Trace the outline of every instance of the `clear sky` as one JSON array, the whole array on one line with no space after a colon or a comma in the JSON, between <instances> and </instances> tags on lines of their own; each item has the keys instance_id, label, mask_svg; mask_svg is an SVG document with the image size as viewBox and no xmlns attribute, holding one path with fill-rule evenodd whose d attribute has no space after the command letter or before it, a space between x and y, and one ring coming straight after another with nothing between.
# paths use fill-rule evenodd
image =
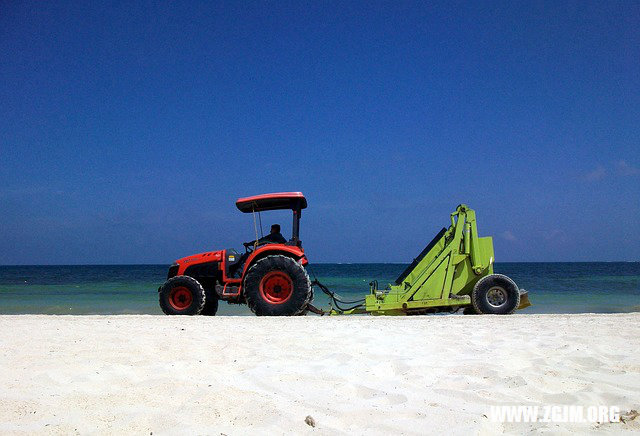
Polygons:
<instances>
[{"instance_id":1,"label":"clear sky","mask_svg":"<svg viewBox=\"0 0 640 436\"><path fill-rule=\"evenodd\" d=\"M0 264L169 263L178 257L219 248L236 247L253 238L253 220L235 209L235 198L267 192L302 191L310 202L302 217L301 236L311 262L409 262L447 221L457 204L464 202L477 210L480 233L494 236L497 261L592 261L640 260L640 1L512 2L242 2L4 2L0 5ZM262 214L264 226L278 221L290 233L289 213Z\"/></svg>"}]
</instances>

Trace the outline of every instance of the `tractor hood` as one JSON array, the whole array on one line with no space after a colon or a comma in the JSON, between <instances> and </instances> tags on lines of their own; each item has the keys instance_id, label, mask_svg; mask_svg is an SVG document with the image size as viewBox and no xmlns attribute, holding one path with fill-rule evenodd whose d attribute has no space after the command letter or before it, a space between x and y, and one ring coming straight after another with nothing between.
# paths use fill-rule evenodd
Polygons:
<instances>
[{"instance_id":1,"label":"tractor hood","mask_svg":"<svg viewBox=\"0 0 640 436\"><path fill-rule=\"evenodd\" d=\"M271 210L283 210L287 209L292 210L303 209L307 207L307 200L301 192L283 192L281 193L276 193L264 194L245 198L241 198L236 201L236 206L241 212L246 213L257 212Z\"/></svg>"},{"instance_id":2,"label":"tractor hood","mask_svg":"<svg viewBox=\"0 0 640 436\"><path fill-rule=\"evenodd\" d=\"M178 259L173 263L180 265L181 269L184 267L185 268L191 265L206 262L219 262L222 258L224 254L224 250L220 250L218 251L214 251L196 254Z\"/></svg>"}]
</instances>

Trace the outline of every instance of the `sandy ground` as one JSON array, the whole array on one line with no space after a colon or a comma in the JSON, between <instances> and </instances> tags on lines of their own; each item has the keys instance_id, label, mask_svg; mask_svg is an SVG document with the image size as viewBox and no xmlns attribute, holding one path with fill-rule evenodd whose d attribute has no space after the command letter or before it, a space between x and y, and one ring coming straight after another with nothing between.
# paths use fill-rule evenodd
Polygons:
<instances>
[{"instance_id":1,"label":"sandy ground","mask_svg":"<svg viewBox=\"0 0 640 436\"><path fill-rule=\"evenodd\" d=\"M640 418L618 423L502 423L491 420L490 405L618 405L623 413L640 407L640 314L613 315L530 315L496 316L356 317L333 318L312 316L288 318L126 316L0 316L0 434L218 434L235 435L251 433L274 434L389 434L478 434L538 432L560 433L640 431ZM315 421L315 428L304 422L308 415Z\"/></svg>"}]
</instances>

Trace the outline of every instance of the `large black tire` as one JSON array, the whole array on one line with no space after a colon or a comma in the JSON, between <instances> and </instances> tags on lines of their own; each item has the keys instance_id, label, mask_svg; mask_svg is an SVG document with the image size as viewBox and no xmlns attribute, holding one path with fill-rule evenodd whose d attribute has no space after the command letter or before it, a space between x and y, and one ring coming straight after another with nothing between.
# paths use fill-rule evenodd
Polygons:
<instances>
[{"instance_id":1,"label":"large black tire","mask_svg":"<svg viewBox=\"0 0 640 436\"><path fill-rule=\"evenodd\" d=\"M312 297L311 281L305 269L292 258L281 255L271 255L259 260L250 267L245 277L243 289L248 306L257 316L288 316L304 314Z\"/></svg>"},{"instance_id":2,"label":"large black tire","mask_svg":"<svg viewBox=\"0 0 640 436\"><path fill-rule=\"evenodd\" d=\"M205 305L206 299L205 291L199 282L191 277L182 275L176 276L166 281L159 291L159 300L160 306L165 314L170 315L197 315L201 313Z\"/></svg>"},{"instance_id":3,"label":"large black tire","mask_svg":"<svg viewBox=\"0 0 640 436\"><path fill-rule=\"evenodd\" d=\"M520 304L520 295L518 287L514 281L505 275L497 274L493 274L484 277L477 282L472 292L471 298L474 309L479 314L512 314Z\"/></svg>"},{"instance_id":4,"label":"large black tire","mask_svg":"<svg viewBox=\"0 0 640 436\"><path fill-rule=\"evenodd\" d=\"M219 298L215 290L215 282L212 289L210 286L205 289L205 294L206 298L205 304L200 314L208 316L212 316L216 315L218 309L219 303Z\"/></svg>"}]
</instances>

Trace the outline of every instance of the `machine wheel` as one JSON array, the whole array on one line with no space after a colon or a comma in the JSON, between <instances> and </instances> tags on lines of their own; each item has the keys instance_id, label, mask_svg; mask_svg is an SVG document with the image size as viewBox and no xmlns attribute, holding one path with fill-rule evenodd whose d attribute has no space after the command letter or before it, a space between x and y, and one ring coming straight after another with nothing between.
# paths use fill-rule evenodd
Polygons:
<instances>
[{"instance_id":1,"label":"machine wheel","mask_svg":"<svg viewBox=\"0 0 640 436\"><path fill-rule=\"evenodd\" d=\"M205 291L199 282L192 277L181 275L172 278L166 281L159 291L159 303L164 313L168 315L196 315L201 313L205 305L206 300Z\"/></svg>"},{"instance_id":2,"label":"machine wheel","mask_svg":"<svg viewBox=\"0 0 640 436\"><path fill-rule=\"evenodd\" d=\"M480 314L512 314L520 304L520 296L518 287L514 281L505 275L497 274L493 274L484 277L477 282L473 289L471 298L473 306L476 312Z\"/></svg>"},{"instance_id":3,"label":"machine wheel","mask_svg":"<svg viewBox=\"0 0 640 436\"><path fill-rule=\"evenodd\" d=\"M247 272L244 282L244 294L249 307L257 316L287 316L303 314L307 310L307 305L312 297L312 290L309 277L305 269L292 258L281 255L271 255L257 261Z\"/></svg>"},{"instance_id":4,"label":"machine wheel","mask_svg":"<svg viewBox=\"0 0 640 436\"><path fill-rule=\"evenodd\" d=\"M213 288L207 287L205 290L205 305L199 315L212 316L216 315L218 309L219 303L219 298L215 290L215 283Z\"/></svg>"}]
</instances>

